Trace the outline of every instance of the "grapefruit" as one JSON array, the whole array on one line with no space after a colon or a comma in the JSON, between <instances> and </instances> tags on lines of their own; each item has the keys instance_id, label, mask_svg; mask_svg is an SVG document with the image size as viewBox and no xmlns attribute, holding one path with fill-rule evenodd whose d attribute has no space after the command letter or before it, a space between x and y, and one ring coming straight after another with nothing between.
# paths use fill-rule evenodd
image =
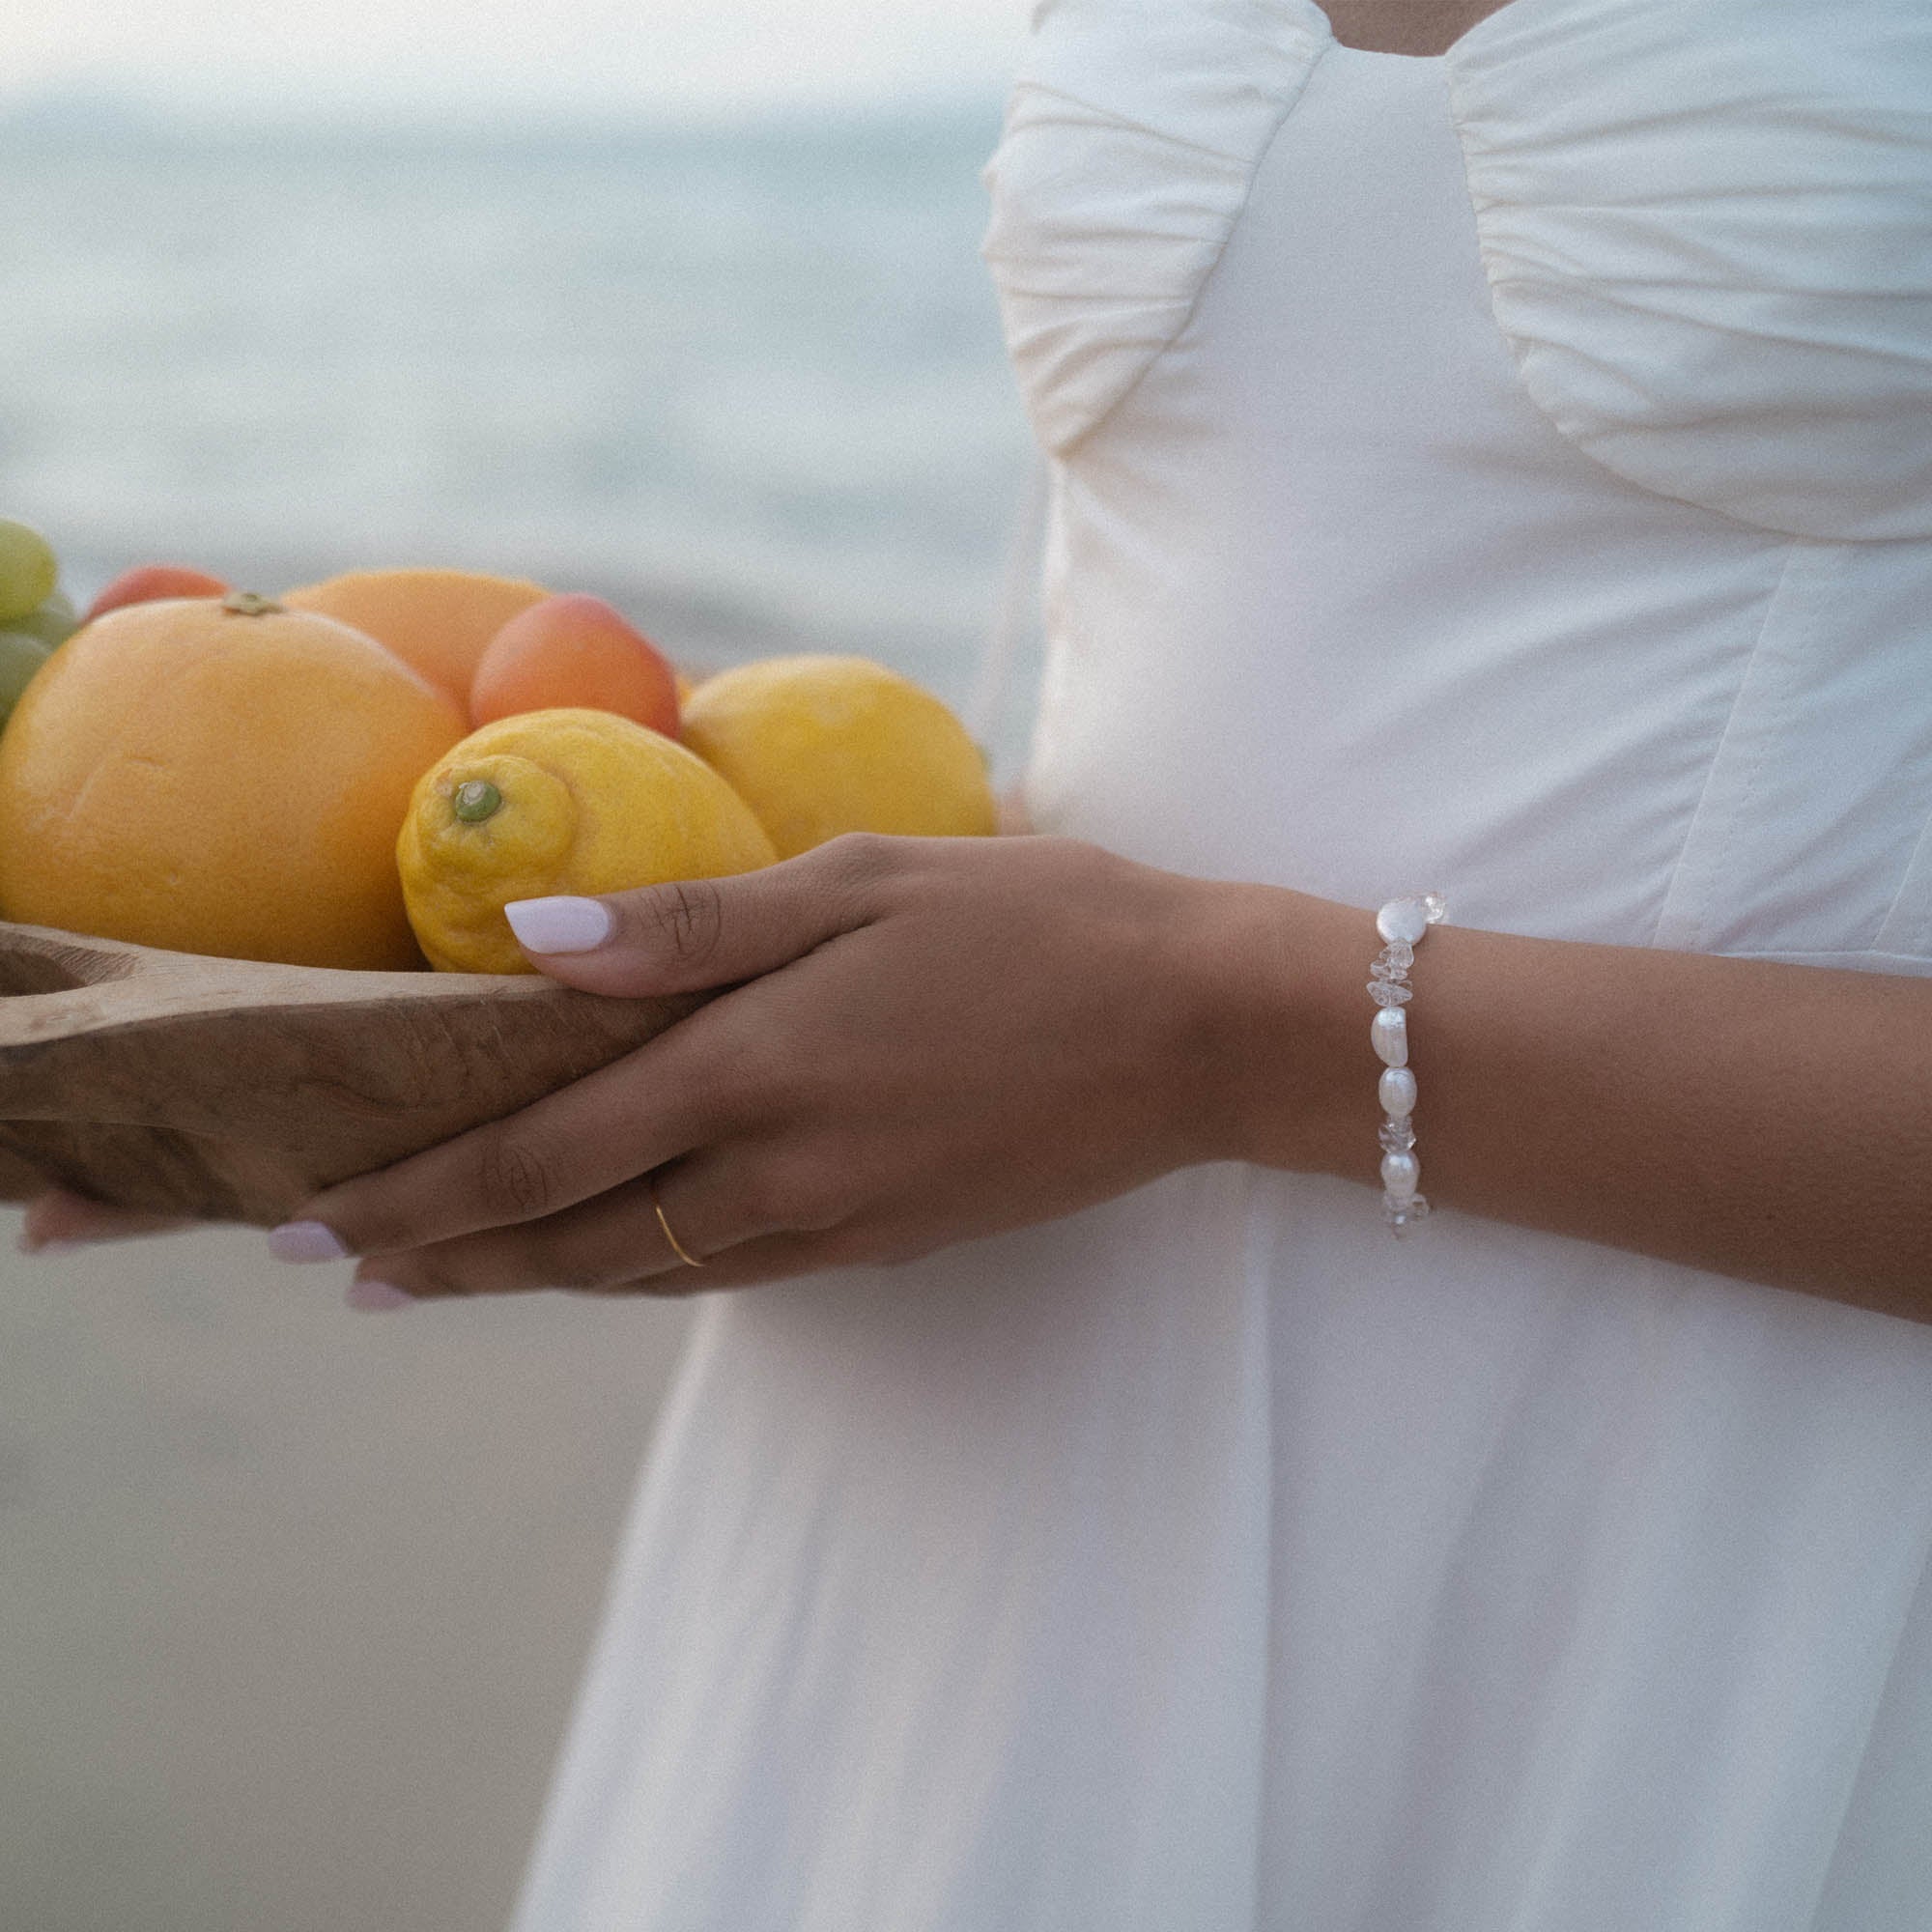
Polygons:
<instances>
[{"instance_id":1,"label":"grapefruit","mask_svg":"<svg viewBox=\"0 0 1932 1932\"><path fill-rule=\"evenodd\" d=\"M420 965L394 867L394 841L417 778L461 737L465 721L455 702L373 640L342 623L243 595L131 604L91 622L51 657L27 688L0 742L0 917L185 952L318 966L395 970Z\"/></svg>"}]
</instances>

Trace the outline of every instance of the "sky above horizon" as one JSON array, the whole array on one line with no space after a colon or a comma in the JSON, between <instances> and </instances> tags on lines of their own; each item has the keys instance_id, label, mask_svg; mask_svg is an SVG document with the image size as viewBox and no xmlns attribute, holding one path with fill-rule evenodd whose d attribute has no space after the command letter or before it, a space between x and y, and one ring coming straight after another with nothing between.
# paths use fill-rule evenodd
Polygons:
<instances>
[{"instance_id":1,"label":"sky above horizon","mask_svg":"<svg viewBox=\"0 0 1932 1932\"><path fill-rule=\"evenodd\" d=\"M305 0L300 9L227 0L6 0L0 25L0 95L99 92L198 105L232 90L253 118L279 103L300 114L346 106L462 114L475 111L702 114L787 105L921 99L998 88L1017 62L1031 0Z\"/></svg>"}]
</instances>

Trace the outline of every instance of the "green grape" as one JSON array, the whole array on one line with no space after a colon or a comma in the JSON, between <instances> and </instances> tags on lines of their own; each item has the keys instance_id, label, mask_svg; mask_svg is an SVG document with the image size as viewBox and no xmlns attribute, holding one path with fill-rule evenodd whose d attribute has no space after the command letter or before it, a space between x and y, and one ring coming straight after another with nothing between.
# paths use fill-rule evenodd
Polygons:
<instances>
[{"instance_id":1,"label":"green grape","mask_svg":"<svg viewBox=\"0 0 1932 1932\"><path fill-rule=\"evenodd\" d=\"M6 628L40 639L51 648L58 647L80 627L80 618L71 599L63 592L57 590L31 612L13 620Z\"/></svg>"},{"instance_id":2,"label":"green grape","mask_svg":"<svg viewBox=\"0 0 1932 1932\"><path fill-rule=\"evenodd\" d=\"M52 654L51 647L40 639L15 630L0 630L0 724L4 724L34 675Z\"/></svg>"},{"instance_id":3,"label":"green grape","mask_svg":"<svg viewBox=\"0 0 1932 1932\"><path fill-rule=\"evenodd\" d=\"M41 534L24 524L0 519L0 625L10 625L32 612L55 592L58 580L58 561L52 550Z\"/></svg>"},{"instance_id":4,"label":"green grape","mask_svg":"<svg viewBox=\"0 0 1932 1932\"><path fill-rule=\"evenodd\" d=\"M9 621L4 628L38 639L52 648L57 647L81 627L81 620L71 598L57 590L31 612Z\"/></svg>"}]
</instances>

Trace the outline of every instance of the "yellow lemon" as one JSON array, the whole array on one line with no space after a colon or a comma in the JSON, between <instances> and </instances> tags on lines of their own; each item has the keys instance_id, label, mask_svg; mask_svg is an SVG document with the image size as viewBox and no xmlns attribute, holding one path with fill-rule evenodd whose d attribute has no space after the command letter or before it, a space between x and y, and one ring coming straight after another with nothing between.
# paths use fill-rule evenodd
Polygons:
<instances>
[{"instance_id":1,"label":"yellow lemon","mask_svg":"<svg viewBox=\"0 0 1932 1932\"><path fill-rule=\"evenodd\" d=\"M554 709L515 715L485 726L458 743L417 783L396 850L410 920L428 960L441 970L504 973L531 971L501 911L508 901L555 894L597 895L663 882L741 873L774 863L777 854L750 810L723 779L681 746L616 714L585 709Z\"/></svg>"},{"instance_id":2,"label":"yellow lemon","mask_svg":"<svg viewBox=\"0 0 1932 1932\"><path fill-rule=\"evenodd\" d=\"M798 656L763 660L712 675L696 689L682 714L681 736L750 805L781 857L792 857L841 834L858 831L917 836L986 836L996 831L996 806L982 756L959 721L938 698L881 665L852 657Z\"/></svg>"}]
</instances>

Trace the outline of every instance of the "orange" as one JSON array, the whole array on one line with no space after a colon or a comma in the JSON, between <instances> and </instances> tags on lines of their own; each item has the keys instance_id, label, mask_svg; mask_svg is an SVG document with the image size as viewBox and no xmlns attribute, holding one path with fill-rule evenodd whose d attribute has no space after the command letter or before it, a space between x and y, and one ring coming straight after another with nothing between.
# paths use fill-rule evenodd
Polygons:
<instances>
[{"instance_id":1,"label":"orange","mask_svg":"<svg viewBox=\"0 0 1932 1932\"><path fill-rule=\"evenodd\" d=\"M400 569L351 573L285 593L279 601L289 609L318 612L368 634L466 706L476 667L494 637L510 619L550 594L533 582L450 569Z\"/></svg>"},{"instance_id":2,"label":"orange","mask_svg":"<svg viewBox=\"0 0 1932 1932\"><path fill-rule=\"evenodd\" d=\"M199 953L328 967L396 969L420 965L394 864L394 842L416 780L464 735L465 722L456 703L370 639L333 620L241 596L140 603L107 613L72 637L31 682L0 742L0 914L9 919Z\"/></svg>"},{"instance_id":3,"label":"orange","mask_svg":"<svg viewBox=\"0 0 1932 1932\"><path fill-rule=\"evenodd\" d=\"M479 664L469 694L469 717L475 726L517 714L554 708L588 708L612 712L671 738L678 733L678 698L675 672L667 659L611 605L591 595L567 594L548 598L513 617L492 641Z\"/></svg>"}]
</instances>

